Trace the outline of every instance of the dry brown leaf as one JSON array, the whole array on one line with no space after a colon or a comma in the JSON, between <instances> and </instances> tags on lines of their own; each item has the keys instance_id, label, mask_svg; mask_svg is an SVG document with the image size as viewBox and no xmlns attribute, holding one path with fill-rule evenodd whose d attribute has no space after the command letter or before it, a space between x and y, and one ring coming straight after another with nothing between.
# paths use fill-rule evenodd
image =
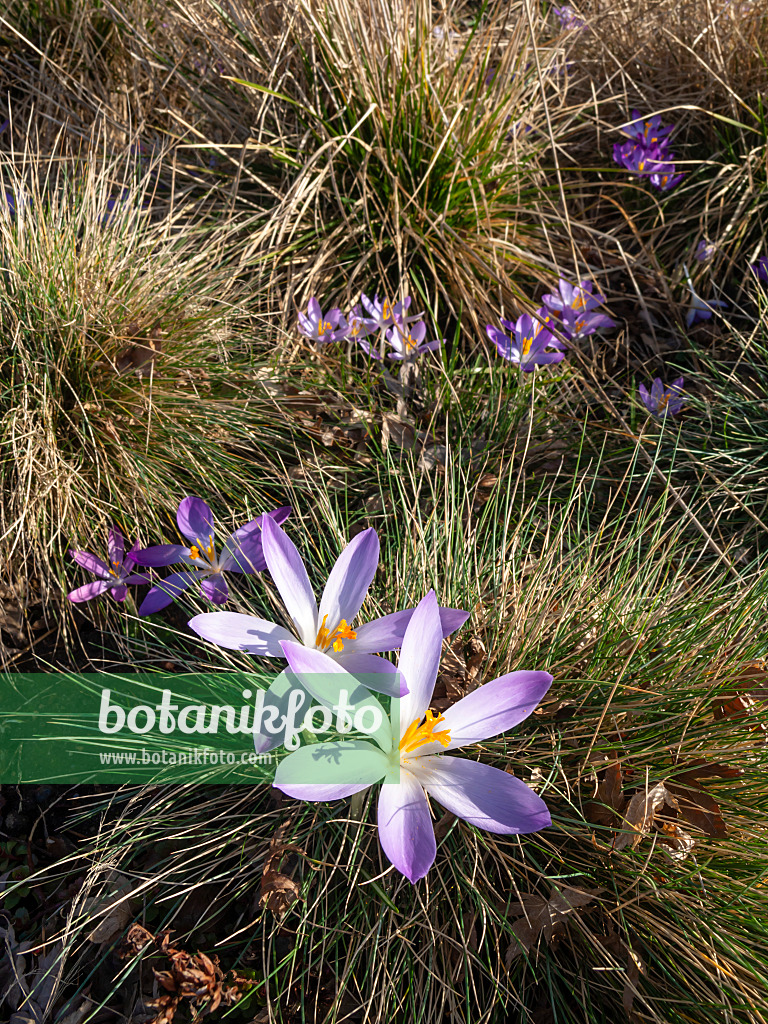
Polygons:
<instances>
[{"instance_id":1,"label":"dry brown leaf","mask_svg":"<svg viewBox=\"0 0 768 1024\"><path fill-rule=\"evenodd\" d=\"M680 815L691 825L713 838L724 838L727 834L727 829L716 800L708 793L700 789L680 786L670 782L668 786L669 791L676 796L679 807Z\"/></svg>"},{"instance_id":2,"label":"dry brown leaf","mask_svg":"<svg viewBox=\"0 0 768 1024\"><path fill-rule=\"evenodd\" d=\"M622 791L622 774L620 762L616 762L605 767L603 779L599 782L595 796L595 800L588 803L585 810L585 816L590 823L606 826L612 825L616 822L617 814L622 812L626 804L626 799Z\"/></svg>"},{"instance_id":3,"label":"dry brown leaf","mask_svg":"<svg viewBox=\"0 0 768 1024\"><path fill-rule=\"evenodd\" d=\"M259 902L279 918L300 898L300 888L293 878L279 871L283 858L290 853L302 852L299 847L282 841L291 823L285 821L276 831L270 843L269 853L266 857L260 885Z\"/></svg>"},{"instance_id":4,"label":"dry brown leaf","mask_svg":"<svg viewBox=\"0 0 768 1024\"><path fill-rule=\"evenodd\" d=\"M664 822L662 826L663 835L660 842L663 847L673 861L684 861L693 850L695 843L692 837L674 822Z\"/></svg>"},{"instance_id":5,"label":"dry brown leaf","mask_svg":"<svg viewBox=\"0 0 768 1024\"><path fill-rule=\"evenodd\" d=\"M389 449L390 445L403 450L408 450L414 447L417 435L413 425L396 416L385 413L382 420L382 446L385 452Z\"/></svg>"},{"instance_id":6,"label":"dry brown leaf","mask_svg":"<svg viewBox=\"0 0 768 1024\"><path fill-rule=\"evenodd\" d=\"M519 956L529 951L542 934L549 944L566 929L568 918L576 910L590 904L603 889L583 890L565 886L559 891L553 887L549 899L533 894L520 893L521 900L510 905L510 913L523 915L512 924L512 931L517 941L508 947L505 959L507 968Z\"/></svg>"},{"instance_id":7,"label":"dry brown leaf","mask_svg":"<svg viewBox=\"0 0 768 1024\"><path fill-rule=\"evenodd\" d=\"M90 899L83 908L94 916L98 913L105 912L87 937L89 941L99 944L111 944L120 936L134 917L129 905L128 895L134 888L133 880L113 870L107 880L107 892Z\"/></svg>"},{"instance_id":8,"label":"dry brown leaf","mask_svg":"<svg viewBox=\"0 0 768 1024\"><path fill-rule=\"evenodd\" d=\"M644 836L648 834L654 823L656 814L666 805L676 810L678 809L677 800L669 791L664 783L658 783L652 787L636 794L630 800L624 815L624 819L629 828L621 832L616 839L614 846L614 851L620 851L628 847L635 848Z\"/></svg>"}]
</instances>

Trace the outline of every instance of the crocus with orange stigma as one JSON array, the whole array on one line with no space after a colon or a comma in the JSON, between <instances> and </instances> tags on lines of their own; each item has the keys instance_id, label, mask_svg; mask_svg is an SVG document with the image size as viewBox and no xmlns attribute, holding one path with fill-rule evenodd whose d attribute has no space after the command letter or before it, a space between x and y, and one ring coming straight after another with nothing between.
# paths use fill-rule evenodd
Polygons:
<instances>
[{"instance_id":1,"label":"crocus with orange stigma","mask_svg":"<svg viewBox=\"0 0 768 1024\"><path fill-rule=\"evenodd\" d=\"M541 309L536 313L540 319L536 319L528 314L521 315L516 322L501 320L505 333L492 325L486 325L486 331L490 339L496 346L499 355L520 367L523 372L532 372L535 366L559 363L565 358L565 345L554 336L544 324L553 320L547 309ZM545 351L550 348L556 351Z\"/></svg>"},{"instance_id":2,"label":"crocus with orange stigma","mask_svg":"<svg viewBox=\"0 0 768 1024\"><path fill-rule=\"evenodd\" d=\"M436 840L427 796L475 827L499 834L528 834L552 825L547 804L520 779L505 771L467 758L443 756L448 752L504 733L529 717L553 683L551 674L541 671L513 671L478 688L438 715L430 709L439 667L443 632L436 596L431 590L414 610L402 641L398 670L409 691L393 708L392 718L384 717L372 740L342 740L310 744L293 751L277 765L274 786L288 796L305 801L331 801L353 795L381 782L378 800L379 841L388 860L413 884L425 876L436 859ZM326 655L286 640L282 645L291 668L322 703L337 701L339 692L354 692L358 683ZM330 679L332 693L324 698L317 680Z\"/></svg>"},{"instance_id":3,"label":"crocus with orange stigma","mask_svg":"<svg viewBox=\"0 0 768 1024\"><path fill-rule=\"evenodd\" d=\"M321 344L337 341L345 338L349 330L347 322L340 309L336 307L330 309L327 313L323 313L317 298L313 297L309 300L307 313L298 313L298 330L307 338Z\"/></svg>"},{"instance_id":4,"label":"crocus with orange stigma","mask_svg":"<svg viewBox=\"0 0 768 1024\"><path fill-rule=\"evenodd\" d=\"M69 550L70 555L79 565L98 576L97 580L80 587L66 595L72 603L81 603L92 599L104 593L109 593L117 602L123 602L127 595L127 586L149 583L151 578L147 574L134 572L135 564L134 556L138 548L138 541L126 554L124 534L116 527L111 527L108 536L108 552L109 564L89 552L81 550Z\"/></svg>"}]
</instances>

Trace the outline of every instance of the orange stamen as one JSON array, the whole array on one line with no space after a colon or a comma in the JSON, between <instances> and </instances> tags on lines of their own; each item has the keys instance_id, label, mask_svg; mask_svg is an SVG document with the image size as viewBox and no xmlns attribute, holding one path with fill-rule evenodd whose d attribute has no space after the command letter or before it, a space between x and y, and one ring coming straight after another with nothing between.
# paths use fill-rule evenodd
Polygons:
<instances>
[{"instance_id":1,"label":"orange stamen","mask_svg":"<svg viewBox=\"0 0 768 1024\"><path fill-rule=\"evenodd\" d=\"M317 649L324 651L332 644L333 650L338 653L344 650L344 640L352 639L356 639L357 633L349 627L346 620L342 619L334 630L329 631L326 626L328 616L326 614L316 637L315 645Z\"/></svg>"},{"instance_id":2,"label":"orange stamen","mask_svg":"<svg viewBox=\"0 0 768 1024\"><path fill-rule=\"evenodd\" d=\"M435 716L432 711L428 709L425 720L421 725L419 719L414 720L403 735L398 748L405 753L409 753L430 742L436 741L446 748L450 741L450 730L434 731L435 726L444 721L444 716L439 714Z\"/></svg>"}]
</instances>

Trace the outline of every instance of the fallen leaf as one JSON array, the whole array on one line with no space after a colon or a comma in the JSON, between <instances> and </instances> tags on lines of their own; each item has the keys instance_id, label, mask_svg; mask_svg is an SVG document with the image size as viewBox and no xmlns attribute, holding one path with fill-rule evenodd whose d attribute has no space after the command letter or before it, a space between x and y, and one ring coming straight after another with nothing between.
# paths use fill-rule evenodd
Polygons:
<instances>
[{"instance_id":1,"label":"fallen leaf","mask_svg":"<svg viewBox=\"0 0 768 1024\"><path fill-rule=\"evenodd\" d=\"M724 838L727 834L727 829L716 800L708 793L700 789L680 786L675 783L669 782L668 789L676 796L681 816L691 825L713 838Z\"/></svg>"},{"instance_id":2,"label":"fallen leaf","mask_svg":"<svg viewBox=\"0 0 768 1024\"><path fill-rule=\"evenodd\" d=\"M620 762L616 761L606 767L603 774L603 778L598 785L594 800L587 804L585 810L585 817L593 824L608 826L615 824L617 818L617 814L622 812L626 804L626 798L622 791L622 774Z\"/></svg>"},{"instance_id":3,"label":"fallen leaf","mask_svg":"<svg viewBox=\"0 0 768 1024\"><path fill-rule=\"evenodd\" d=\"M413 425L396 416L384 413L382 421L382 447L386 453L391 445L404 451L413 448L417 435Z\"/></svg>"},{"instance_id":4,"label":"fallen leaf","mask_svg":"<svg viewBox=\"0 0 768 1024\"><path fill-rule=\"evenodd\" d=\"M270 843L269 851L265 862L261 880L259 902L279 918L300 898L300 888L294 879L279 870L283 859L288 854L294 852L302 852L298 846L282 842L291 822L285 822L277 829Z\"/></svg>"},{"instance_id":5,"label":"fallen leaf","mask_svg":"<svg viewBox=\"0 0 768 1024\"><path fill-rule=\"evenodd\" d=\"M655 816L666 804L677 811L677 801L667 788L664 783L658 783L651 788L635 794L631 799L623 816L625 823L630 827L619 834L614 845L614 851L620 851L628 847L634 849L644 836L648 834L654 823Z\"/></svg>"},{"instance_id":6,"label":"fallen leaf","mask_svg":"<svg viewBox=\"0 0 768 1024\"><path fill-rule=\"evenodd\" d=\"M509 946L506 953L505 961L507 968L519 956L529 951L542 934L549 944L566 929L568 917L576 910L589 904L604 890L600 889L584 890L564 886L560 891L552 887L550 898L546 899L538 895L521 893L521 901L511 904L509 913L522 914L512 925L512 931L517 941Z\"/></svg>"},{"instance_id":7,"label":"fallen leaf","mask_svg":"<svg viewBox=\"0 0 768 1024\"><path fill-rule=\"evenodd\" d=\"M121 935L134 917L129 905L129 895L135 887L134 880L113 870L106 879L106 891L93 897L86 902L84 909L93 917L99 914L103 915L87 937L89 941L98 944L111 944Z\"/></svg>"},{"instance_id":8,"label":"fallen leaf","mask_svg":"<svg viewBox=\"0 0 768 1024\"><path fill-rule=\"evenodd\" d=\"M662 835L660 843L673 861L684 861L693 850L695 843L692 837L674 822L664 822L662 826Z\"/></svg>"}]
</instances>

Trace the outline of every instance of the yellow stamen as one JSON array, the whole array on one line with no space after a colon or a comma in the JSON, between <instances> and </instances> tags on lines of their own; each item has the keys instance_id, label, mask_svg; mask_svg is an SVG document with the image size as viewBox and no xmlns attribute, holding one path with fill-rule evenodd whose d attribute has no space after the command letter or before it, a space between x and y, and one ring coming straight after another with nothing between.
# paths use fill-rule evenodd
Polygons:
<instances>
[{"instance_id":1,"label":"yellow stamen","mask_svg":"<svg viewBox=\"0 0 768 1024\"><path fill-rule=\"evenodd\" d=\"M118 573L114 571L116 570L110 568L109 571L113 576L117 577Z\"/></svg>"},{"instance_id":2,"label":"yellow stamen","mask_svg":"<svg viewBox=\"0 0 768 1024\"><path fill-rule=\"evenodd\" d=\"M391 313L391 309L387 299L385 300L382 307L382 320L386 321L390 317Z\"/></svg>"},{"instance_id":3,"label":"yellow stamen","mask_svg":"<svg viewBox=\"0 0 768 1024\"><path fill-rule=\"evenodd\" d=\"M583 309L586 305L586 299L583 295L579 295L573 302L572 307L575 310Z\"/></svg>"},{"instance_id":4,"label":"yellow stamen","mask_svg":"<svg viewBox=\"0 0 768 1024\"><path fill-rule=\"evenodd\" d=\"M194 544L190 549L190 556L193 560L199 558L200 553L198 548Z\"/></svg>"},{"instance_id":5,"label":"yellow stamen","mask_svg":"<svg viewBox=\"0 0 768 1024\"><path fill-rule=\"evenodd\" d=\"M419 719L414 720L403 735L398 748L405 753L409 753L428 743L436 741L446 748L450 741L450 730L434 731L435 726L444 720L444 716L439 714L435 716L429 709L426 713L426 719L421 725Z\"/></svg>"},{"instance_id":6,"label":"yellow stamen","mask_svg":"<svg viewBox=\"0 0 768 1024\"><path fill-rule=\"evenodd\" d=\"M575 324L575 328L577 333L583 329L585 325L585 319L578 319Z\"/></svg>"},{"instance_id":7,"label":"yellow stamen","mask_svg":"<svg viewBox=\"0 0 768 1024\"><path fill-rule=\"evenodd\" d=\"M642 172L644 168L645 163L644 161L640 161L638 165L638 170Z\"/></svg>"},{"instance_id":8,"label":"yellow stamen","mask_svg":"<svg viewBox=\"0 0 768 1024\"><path fill-rule=\"evenodd\" d=\"M529 353L533 342L533 338L523 338L522 351L523 356L527 356Z\"/></svg>"},{"instance_id":9,"label":"yellow stamen","mask_svg":"<svg viewBox=\"0 0 768 1024\"><path fill-rule=\"evenodd\" d=\"M326 321L327 322L320 321L318 327L318 336L322 337L324 333L330 332L333 329L331 323Z\"/></svg>"},{"instance_id":10,"label":"yellow stamen","mask_svg":"<svg viewBox=\"0 0 768 1024\"><path fill-rule=\"evenodd\" d=\"M343 651L344 647L343 641L349 639L356 639L356 632L349 628L346 620L342 619L334 630L329 631L326 626L328 616L326 614L317 635L315 643L316 649L324 651L332 644L335 652L339 652Z\"/></svg>"}]
</instances>

